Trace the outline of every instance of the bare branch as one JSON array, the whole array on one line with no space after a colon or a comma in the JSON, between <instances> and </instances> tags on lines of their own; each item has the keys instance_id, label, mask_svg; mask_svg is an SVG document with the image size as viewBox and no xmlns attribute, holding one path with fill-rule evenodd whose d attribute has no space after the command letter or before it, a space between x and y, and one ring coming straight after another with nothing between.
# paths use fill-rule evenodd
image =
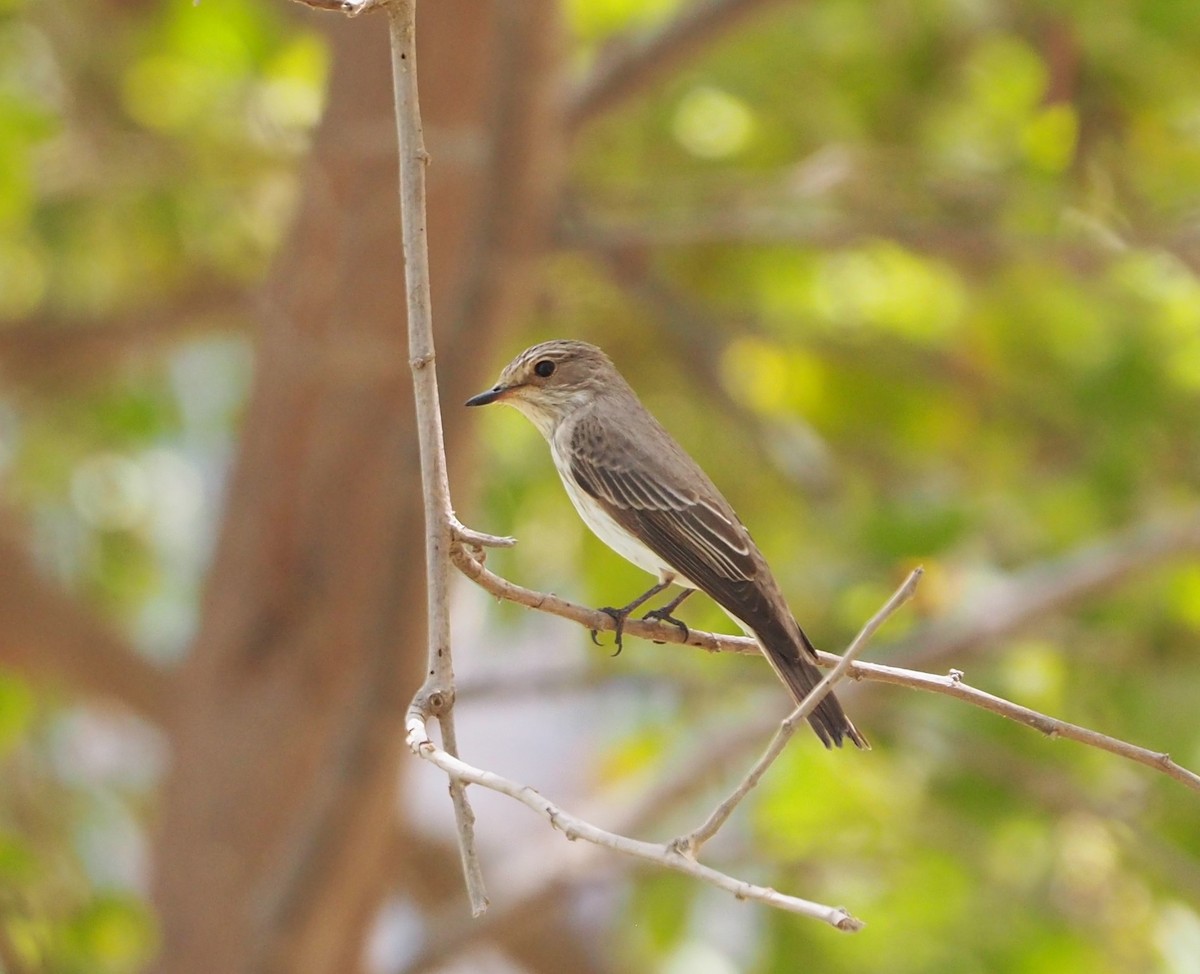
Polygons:
<instances>
[{"instance_id":1,"label":"bare branch","mask_svg":"<svg viewBox=\"0 0 1200 974\"><path fill-rule=\"evenodd\" d=\"M428 675L410 705L410 715L422 720L437 717L446 750L453 755L457 750L452 714L454 692L449 613L449 554L452 541L453 513L450 500L435 363L426 224L425 168L428 162L423 136L418 97L415 34L415 0L396 0L388 5L396 116L400 161L400 188L407 301L409 355L413 377L426 529ZM488 908L474 837L474 817L467 800L462 779L452 777L450 786L467 889L473 914L478 915Z\"/></svg>"},{"instance_id":2,"label":"bare branch","mask_svg":"<svg viewBox=\"0 0 1200 974\"><path fill-rule=\"evenodd\" d=\"M451 515L451 529L453 536L456 540L477 548L491 547L496 548L508 548L516 545L517 540L512 537L491 535L472 530L459 522L455 516Z\"/></svg>"},{"instance_id":3,"label":"bare branch","mask_svg":"<svg viewBox=\"0 0 1200 974\"><path fill-rule=\"evenodd\" d=\"M1050 736L1071 739L1153 768L1200 793L1200 776L1174 762L1169 756L1048 716L966 685L959 670L943 676L895 667L855 662L850 673L853 678L888 683L946 694L1039 730ZM467 550L457 545L451 557L460 570L492 595L579 623L587 629L611 630L615 624L607 614L575 604L554 595L523 588L491 572ZM760 650L754 639L689 630L686 639L676 627L666 623L628 619L623 632L658 643L686 644L708 650L758 654ZM834 666L841 657L819 651L820 665ZM1061 595L1074 597L1082 593L1079 585L1059 588ZM1159 554L1178 553L1173 546L1159 545ZM1092 574L1093 581L1111 580L1108 573ZM1028 618L1014 605L1013 613L1022 620ZM997 635L990 623L985 635ZM1050 607L1039 601L1040 612Z\"/></svg>"},{"instance_id":4,"label":"bare branch","mask_svg":"<svg viewBox=\"0 0 1200 974\"><path fill-rule=\"evenodd\" d=\"M557 235L564 246L603 251L720 244L756 245L782 243L818 250L832 250L856 246L885 237L915 252L934 256L969 270L990 270L1011 260L1015 251L1069 267L1078 274L1096 273L1133 245L1167 249L1194 269L1198 260L1175 230L1166 228L1142 241L1125 241L1117 248L1110 239L1098 237L1064 241L1031 234L1020 237L1002 236L978 226L960 227L916 219L910 214L899 214L856 200L843 205L840 212L831 214L826 207L813 207L786 187L773 194L775 198L750 204L739 199L737 207L709 204L685 213L672 213L671 219L617 216L596 212L572 214L561 222ZM880 160L875 166L857 165L863 179L876 167L883 168L894 160Z\"/></svg>"},{"instance_id":5,"label":"bare branch","mask_svg":"<svg viewBox=\"0 0 1200 974\"><path fill-rule=\"evenodd\" d=\"M677 70L679 64L713 41L724 36L743 21L776 0L696 0L676 18L645 38L625 40L618 53L600 59L591 76L580 85L571 99L566 118L567 127L572 131Z\"/></svg>"},{"instance_id":6,"label":"bare branch","mask_svg":"<svg viewBox=\"0 0 1200 974\"><path fill-rule=\"evenodd\" d=\"M135 355L145 355L169 343L222 330L237 334L239 325L250 323L253 303L244 286L204 276L177 293L166 295L153 305L112 316L83 319L71 316L40 314L0 328L0 360L6 380L23 385L70 383L73 388Z\"/></svg>"},{"instance_id":7,"label":"bare branch","mask_svg":"<svg viewBox=\"0 0 1200 974\"><path fill-rule=\"evenodd\" d=\"M462 952L471 944L481 942L566 893L573 885L598 877L603 849L590 843L571 850L572 855L551 854L548 842L534 843L511 854L496 869L505 876L506 897L481 918L464 921L459 911L447 911L432 922L427 938L420 951L393 974L409 974L442 968L449 957ZM664 819L705 789L714 776L744 756L770 730L774 720L758 716L741 726L724 728L694 742L688 753L659 770L641 791L622 800L614 797L593 802L580 816L591 821L608 821L610 830L627 835L642 832Z\"/></svg>"},{"instance_id":8,"label":"bare branch","mask_svg":"<svg viewBox=\"0 0 1200 974\"><path fill-rule=\"evenodd\" d=\"M562 809L531 788L491 772L473 767L439 749L429 738L421 715L410 712L407 722L409 747L416 753L445 771L451 778L482 786L515 799L535 811L572 841L580 839L662 867L674 870L722 889L740 899L751 899L777 908L822 921L839 930L851 932L861 929L864 924L842 908L829 906L780 893L775 890L742 881L696 862L673 849L670 844L664 845L637 840L602 829Z\"/></svg>"},{"instance_id":9,"label":"bare branch","mask_svg":"<svg viewBox=\"0 0 1200 974\"><path fill-rule=\"evenodd\" d=\"M1113 754L1157 770L1195 791L1200 792L1200 776L1178 764L1166 752L1158 752L1052 717L970 686L962 681L962 672L955 670L944 676L879 664L855 663L851 677L945 694L1040 731L1049 737L1072 740Z\"/></svg>"},{"instance_id":10,"label":"bare branch","mask_svg":"<svg viewBox=\"0 0 1200 974\"><path fill-rule=\"evenodd\" d=\"M735 789L698 828L674 841L671 846L685 855L695 857L706 842L710 840L729 818L736 807L746 796L781 753L795 731L819 703L848 672L854 661L866 647L872 636L899 607L911 598L923 573L923 569L917 567L887 602L865 625L830 672L809 692L801 703L782 723L763 754Z\"/></svg>"}]
</instances>

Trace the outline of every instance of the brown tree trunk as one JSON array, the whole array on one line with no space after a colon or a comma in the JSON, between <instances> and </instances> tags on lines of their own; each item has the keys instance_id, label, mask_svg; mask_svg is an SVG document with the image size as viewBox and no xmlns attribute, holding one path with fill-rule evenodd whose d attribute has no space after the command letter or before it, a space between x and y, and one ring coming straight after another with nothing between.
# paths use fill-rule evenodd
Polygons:
<instances>
[{"instance_id":1,"label":"brown tree trunk","mask_svg":"<svg viewBox=\"0 0 1200 974\"><path fill-rule=\"evenodd\" d=\"M310 164L293 242L276 267L262 312L256 375L197 637L183 674L157 853L157 897L164 930L160 969L175 974L264 971L345 973L357 967L364 934L390 879L385 872L403 769L402 714L422 669L424 622L419 480L406 349L390 70L383 16L348 22L328 17L334 64L329 106ZM447 444L452 460L465 449L465 416L452 408L483 381L486 361L519 291L522 266L544 239L547 202L556 189L559 126L553 112L557 46L556 6L546 0L515 3L444 0L421 7L418 27L421 93L429 152L429 224Z\"/></svg>"}]
</instances>

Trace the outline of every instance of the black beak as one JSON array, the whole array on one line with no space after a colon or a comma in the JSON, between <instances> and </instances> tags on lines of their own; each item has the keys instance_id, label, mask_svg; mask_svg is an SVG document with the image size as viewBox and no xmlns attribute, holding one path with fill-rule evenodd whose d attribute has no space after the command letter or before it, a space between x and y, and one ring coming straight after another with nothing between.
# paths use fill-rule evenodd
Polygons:
<instances>
[{"instance_id":1,"label":"black beak","mask_svg":"<svg viewBox=\"0 0 1200 974\"><path fill-rule=\"evenodd\" d=\"M472 397L465 402L465 406L479 406L488 404L496 401L505 390L503 386L497 385L491 389Z\"/></svg>"}]
</instances>

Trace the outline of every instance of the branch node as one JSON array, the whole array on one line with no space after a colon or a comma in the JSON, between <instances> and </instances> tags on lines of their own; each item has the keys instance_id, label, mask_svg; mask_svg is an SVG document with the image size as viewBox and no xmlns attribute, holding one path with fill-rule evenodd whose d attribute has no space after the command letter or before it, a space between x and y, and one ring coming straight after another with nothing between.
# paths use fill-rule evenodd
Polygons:
<instances>
[{"instance_id":1,"label":"branch node","mask_svg":"<svg viewBox=\"0 0 1200 974\"><path fill-rule=\"evenodd\" d=\"M464 544L477 548L509 548L517 545L517 539L509 536L497 536L476 531L465 526L452 515L449 518L450 531L453 537Z\"/></svg>"},{"instance_id":2,"label":"branch node","mask_svg":"<svg viewBox=\"0 0 1200 974\"><path fill-rule=\"evenodd\" d=\"M424 354L411 356L409 360L410 368L415 371L426 368L434 362L435 358L434 354L431 352Z\"/></svg>"},{"instance_id":3,"label":"branch node","mask_svg":"<svg viewBox=\"0 0 1200 974\"><path fill-rule=\"evenodd\" d=\"M410 714L416 714L423 722L431 718L442 719L452 710L455 700L455 689L436 685L424 686L414 698L410 706Z\"/></svg>"},{"instance_id":4,"label":"branch node","mask_svg":"<svg viewBox=\"0 0 1200 974\"><path fill-rule=\"evenodd\" d=\"M691 835L684 835L676 838L667 844L667 851L671 854L677 855L693 861L696 859L694 846Z\"/></svg>"}]
</instances>

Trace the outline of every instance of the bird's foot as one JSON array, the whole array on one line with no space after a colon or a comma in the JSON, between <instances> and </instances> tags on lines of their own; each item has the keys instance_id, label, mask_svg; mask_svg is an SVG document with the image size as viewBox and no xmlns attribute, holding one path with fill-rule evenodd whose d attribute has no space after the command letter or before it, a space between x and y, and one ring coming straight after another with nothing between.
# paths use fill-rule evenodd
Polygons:
<instances>
[{"instance_id":1,"label":"bird's foot","mask_svg":"<svg viewBox=\"0 0 1200 974\"><path fill-rule=\"evenodd\" d=\"M672 615L669 606L647 612L641 619L651 621L657 621L669 623L679 629L683 637L685 643L690 636L690 631L686 623Z\"/></svg>"},{"instance_id":2,"label":"bird's foot","mask_svg":"<svg viewBox=\"0 0 1200 974\"><path fill-rule=\"evenodd\" d=\"M616 651L613 656L619 655L622 649L622 638L625 621L631 613L649 599L663 591L670 584L669 580L660 582L639 597L623 607L617 608L609 606L602 607L598 610L610 616L615 622L615 639ZM668 604L665 608L668 613L676 607L689 593ZM594 643L600 645L597 636L599 630L591 629L591 636Z\"/></svg>"},{"instance_id":3,"label":"bird's foot","mask_svg":"<svg viewBox=\"0 0 1200 974\"><path fill-rule=\"evenodd\" d=\"M613 619L615 624L615 643L616 649L612 656L616 657L621 653L623 646L622 637L625 622L635 606L617 608L609 606L600 607L598 611L605 613ZM600 646L597 629L591 629L591 637L594 644Z\"/></svg>"},{"instance_id":4,"label":"bird's foot","mask_svg":"<svg viewBox=\"0 0 1200 974\"><path fill-rule=\"evenodd\" d=\"M685 643L691 634L688 626L681 620L673 616L673 611L686 599L693 593L694 589L685 589L683 593L663 607L647 612L642 618L646 620L652 620L670 623L681 631Z\"/></svg>"}]
</instances>

